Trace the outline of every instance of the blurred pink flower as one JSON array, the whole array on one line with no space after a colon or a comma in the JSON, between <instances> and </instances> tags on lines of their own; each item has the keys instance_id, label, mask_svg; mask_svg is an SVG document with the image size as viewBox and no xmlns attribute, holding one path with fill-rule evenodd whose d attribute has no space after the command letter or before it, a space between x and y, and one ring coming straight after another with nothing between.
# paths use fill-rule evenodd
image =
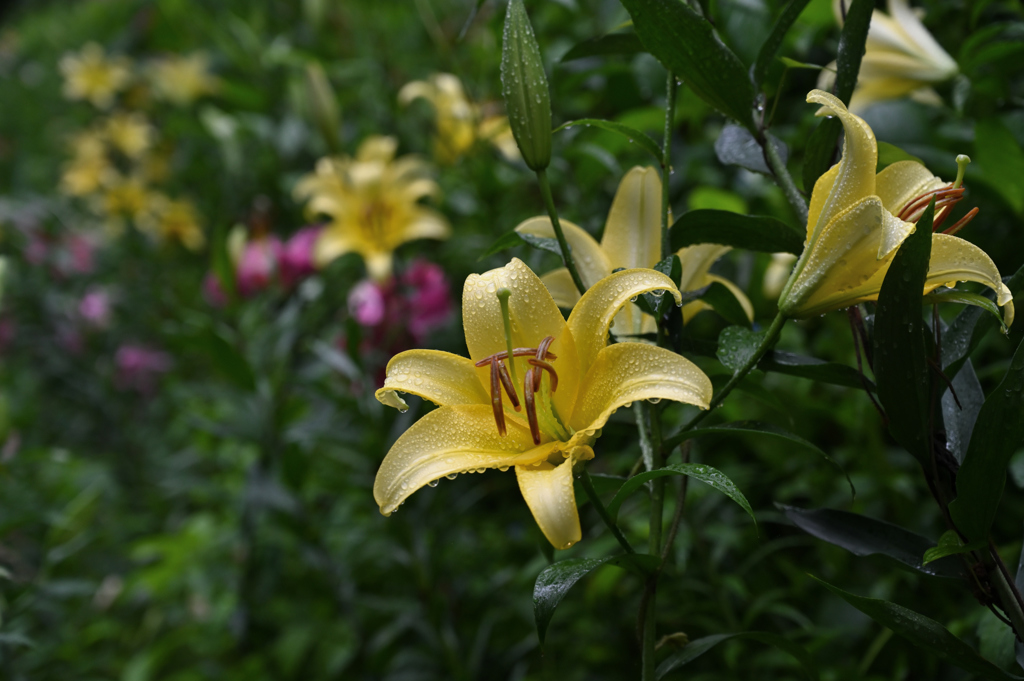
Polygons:
<instances>
[{"instance_id":1,"label":"blurred pink flower","mask_svg":"<svg viewBox=\"0 0 1024 681\"><path fill-rule=\"evenodd\" d=\"M321 225L304 227L294 234L285 244L281 253L279 263L279 273L282 283L287 287L291 287L315 271L314 251L317 240L323 228Z\"/></svg>"},{"instance_id":2,"label":"blurred pink flower","mask_svg":"<svg viewBox=\"0 0 1024 681\"><path fill-rule=\"evenodd\" d=\"M275 236L267 236L260 238L253 239L246 243L238 262L236 274L239 292L243 296L251 296L267 287L274 277L283 248L280 240Z\"/></svg>"},{"instance_id":3,"label":"blurred pink flower","mask_svg":"<svg viewBox=\"0 0 1024 681\"><path fill-rule=\"evenodd\" d=\"M103 328L107 326L111 317L111 298L108 292L100 288L91 288L82 298L78 306L78 314L87 324L95 328Z\"/></svg>"},{"instance_id":4,"label":"blurred pink flower","mask_svg":"<svg viewBox=\"0 0 1024 681\"><path fill-rule=\"evenodd\" d=\"M394 307L393 283L389 281L383 286L371 280L363 280L352 289L348 297L348 307L350 312L359 324L365 327L374 327L380 324L384 319L389 307Z\"/></svg>"},{"instance_id":5,"label":"blurred pink flower","mask_svg":"<svg viewBox=\"0 0 1024 681\"><path fill-rule=\"evenodd\" d=\"M94 268L94 259L95 243L88 237L78 234L69 234L64 241L68 256L68 268L70 272L80 274L86 274L92 272Z\"/></svg>"},{"instance_id":6,"label":"blurred pink flower","mask_svg":"<svg viewBox=\"0 0 1024 681\"><path fill-rule=\"evenodd\" d=\"M207 273L203 281L202 288L203 296L209 305L219 308L223 307L228 304L228 299L222 287L219 279L213 271Z\"/></svg>"},{"instance_id":7,"label":"blurred pink flower","mask_svg":"<svg viewBox=\"0 0 1024 681\"><path fill-rule=\"evenodd\" d=\"M171 356L164 352L133 344L123 344L118 349L115 356L115 365L116 369L115 382L121 390L134 390L145 395L150 395L155 390L158 377L171 369L172 363Z\"/></svg>"},{"instance_id":8,"label":"blurred pink flower","mask_svg":"<svg viewBox=\"0 0 1024 681\"><path fill-rule=\"evenodd\" d=\"M408 327L417 344L422 344L430 332L448 322L452 314L452 305L450 297L450 286L441 267L436 264L423 260L416 260L401 278L402 284L407 289L406 304L408 311Z\"/></svg>"}]
</instances>

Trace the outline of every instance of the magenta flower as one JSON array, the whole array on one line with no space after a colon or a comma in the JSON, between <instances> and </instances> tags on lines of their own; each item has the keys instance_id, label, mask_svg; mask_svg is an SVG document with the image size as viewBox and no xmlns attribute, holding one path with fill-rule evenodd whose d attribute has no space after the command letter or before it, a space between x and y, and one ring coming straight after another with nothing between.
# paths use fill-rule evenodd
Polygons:
<instances>
[{"instance_id":1,"label":"magenta flower","mask_svg":"<svg viewBox=\"0 0 1024 681\"><path fill-rule=\"evenodd\" d=\"M304 227L294 234L284 245L279 262L279 273L282 283L287 287L291 287L315 271L315 262L314 253L317 240L323 228L318 225Z\"/></svg>"},{"instance_id":2,"label":"magenta flower","mask_svg":"<svg viewBox=\"0 0 1024 681\"><path fill-rule=\"evenodd\" d=\"M105 328L109 323L111 316L111 298L108 292L100 288L91 288L82 298L78 306L78 314L87 324L95 328Z\"/></svg>"},{"instance_id":3,"label":"magenta flower","mask_svg":"<svg viewBox=\"0 0 1024 681\"><path fill-rule=\"evenodd\" d=\"M243 296L251 296L266 288L274 277L283 248L280 240L275 236L267 236L251 240L246 243L237 264L236 274L239 292Z\"/></svg>"},{"instance_id":4,"label":"magenta flower","mask_svg":"<svg viewBox=\"0 0 1024 681\"><path fill-rule=\"evenodd\" d=\"M436 264L423 260L417 260L401 277L402 283L407 290L406 297L406 305L408 312L408 327L417 344L422 344L430 332L448 322L452 315L452 305L450 297L450 286L441 267Z\"/></svg>"},{"instance_id":5,"label":"magenta flower","mask_svg":"<svg viewBox=\"0 0 1024 681\"><path fill-rule=\"evenodd\" d=\"M384 320L389 307L395 308L393 288L391 281L383 286L371 280L363 280L352 289L348 297L348 307L350 312L359 324L365 327L375 327L381 324Z\"/></svg>"},{"instance_id":6,"label":"magenta flower","mask_svg":"<svg viewBox=\"0 0 1024 681\"><path fill-rule=\"evenodd\" d=\"M144 346L132 344L124 344L118 348L115 357L116 374L115 382L122 390L135 390L141 394L148 395L152 394L156 387L157 380L161 374L165 373L171 369L172 363L170 355L161 351L151 349Z\"/></svg>"},{"instance_id":7,"label":"magenta flower","mask_svg":"<svg viewBox=\"0 0 1024 681\"><path fill-rule=\"evenodd\" d=\"M222 287L219 279L213 271L207 273L203 280L202 287L203 295L208 304L214 307L219 308L226 306L229 300Z\"/></svg>"}]
</instances>

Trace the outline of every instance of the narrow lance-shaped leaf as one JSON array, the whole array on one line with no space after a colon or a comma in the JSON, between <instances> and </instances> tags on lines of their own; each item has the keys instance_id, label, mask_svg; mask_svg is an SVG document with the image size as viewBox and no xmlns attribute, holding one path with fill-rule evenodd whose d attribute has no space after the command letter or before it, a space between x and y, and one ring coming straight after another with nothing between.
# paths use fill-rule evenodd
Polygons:
<instances>
[{"instance_id":1,"label":"narrow lance-shaped leaf","mask_svg":"<svg viewBox=\"0 0 1024 681\"><path fill-rule=\"evenodd\" d=\"M751 69L751 79L755 90L760 89L768 70L778 51L787 33L810 0L791 0L778 16L770 34L763 44Z\"/></svg>"},{"instance_id":2,"label":"narrow lance-shaped leaf","mask_svg":"<svg viewBox=\"0 0 1024 681\"><path fill-rule=\"evenodd\" d=\"M629 142L636 144L653 155L660 164L661 152L657 143L646 133L626 125L601 119L579 119L564 123L552 132L556 132L578 126L595 127L622 135L627 138Z\"/></svg>"},{"instance_id":3,"label":"narrow lance-shaped leaf","mask_svg":"<svg viewBox=\"0 0 1024 681\"><path fill-rule=\"evenodd\" d=\"M675 250L692 244L711 243L726 245L741 249L769 253L784 252L801 254L805 236L783 221L768 216L749 216L722 210L700 209L685 213L672 225L670 233L671 248Z\"/></svg>"},{"instance_id":4,"label":"narrow lance-shaped leaf","mask_svg":"<svg viewBox=\"0 0 1024 681\"><path fill-rule=\"evenodd\" d=\"M757 641L777 648L791 655L799 662L808 678L813 679L819 678L818 671L809 653L801 646L777 634L758 631L752 631L728 634L720 634L704 637L690 642L681 650L669 656L656 669L656 679L660 679L676 669L694 660L718 644L728 640L741 639Z\"/></svg>"}]
</instances>

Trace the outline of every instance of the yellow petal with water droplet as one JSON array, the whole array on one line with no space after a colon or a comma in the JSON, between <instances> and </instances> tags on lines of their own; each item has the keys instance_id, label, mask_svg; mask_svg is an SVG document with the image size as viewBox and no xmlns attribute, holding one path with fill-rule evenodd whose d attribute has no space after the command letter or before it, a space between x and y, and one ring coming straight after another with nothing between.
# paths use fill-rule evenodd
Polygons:
<instances>
[{"instance_id":1,"label":"yellow petal with water droplet","mask_svg":"<svg viewBox=\"0 0 1024 681\"><path fill-rule=\"evenodd\" d=\"M661 260L661 215L662 185L659 171L651 167L634 167L622 178L612 203L600 246L606 254L611 264L606 274L617 268L633 268L650 267Z\"/></svg>"},{"instance_id":2,"label":"yellow petal with water droplet","mask_svg":"<svg viewBox=\"0 0 1024 681\"><path fill-rule=\"evenodd\" d=\"M845 139L842 156L834 180L827 197L821 205L813 230L810 230L809 239L812 245L821 231L833 218L858 201L875 193L875 171L877 163L877 146L874 134L869 126L859 117L849 112L841 100L829 93L819 90L812 90L807 96L807 102L821 104L825 112L839 117L845 130Z\"/></svg>"},{"instance_id":3,"label":"yellow petal with water droplet","mask_svg":"<svg viewBox=\"0 0 1024 681\"><path fill-rule=\"evenodd\" d=\"M582 538L573 485L572 467L576 460L593 458L593 451L588 447L580 447L567 459L554 466L546 460L538 466L516 466L516 472L521 492L538 525L550 543L557 549L568 549Z\"/></svg>"},{"instance_id":4,"label":"yellow petal with water droplet","mask_svg":"<svg viewBox=\"0 0 1024 681\"><path fill-rule=\"evenodd\" d=\"M656 291L667 291L679 302L682 296L670 278L654 269L638 269L619 271L603 279L588 290L573 309L568 320L568 326L576 343L580 373L585 375L601 350L607 346L609 328L619 309L641 294Z\"/></svg>"},{"instance_id":5,"label":"yellow petal with water droplet","mask_svg":"<svg viewBox=\"0 0 1024 681\"><path fill-rule=\"evenodd\" d=\"M888 166L876 175L876 191L884 207L893 214L897 214L913 199L929 191L935 191L948 184L944 182L921 164L913 161L899 161Z\"/></svg>"},{"instance_id":6,"label":"yellow petal with water droplet","mask_svg":"<svg viewBox=\"0 0 1024 681\"><path fill-rule=\"evenodd\" d=\"M483 405L464 405L440 408L429 413L409 428L395 443L382 462L374 483L374 497L383 515L389 515L413 492L432 481L448 475L476 470L526 465L545 460L560 443L552 442L535 447L528 428L514 419L507 422L508 433L503 437L497 432L491 407Z\"/></svg>"},{"instance_id":7,"label":"yellow petal with water droplet","mask_svg":"<svg viewBox=\"0 0 1024 681\"><path fill-rule=\"evenodd\" d=\"M680 249L676 254L680 260L682 274L680 282L680 291L687 291L695 290L707 285L707 277L710 267L720 258L730 251L732 247L715 244L698 244Z\"/></svg>"},{"instance_id":8,"label":"yellow petal with water droplet","mask_svg":"<svg viewBox=\"0 0 1024 681\"><path fill-rule=\"evenodd\" d=\"M552 296L555 302L560 308L571 309L579 299L580 295L567 269L563 267L549 272L541 277L541 280Z\"/></svg>"},{"instance_id":9,"label":"yellow petal with water droplet","mask_svg":"<svg viewBox=\"0 0 1024 681\"><path fill-rule=\"evenodd\" d=\"M408 407L397 393L402 392L416 395L440 406L450 406L466 404L490 404L490 397L478 381L476 370L471 360L454 354L440 351L416 349L403 352L393 357L387 366L384 386L375 392L375 396L383 404L403 410Z\"/></svg>"},{"instance_id":10,"label":"yellow petal with water droplet","mask_svg":"<svg viewBox=\"0 0 1024 681\"><path fill-rule=\"evenodd\" d=\"M475 361L506 350L505 332L501 306L496 294L498 288L510 289L509 306L513 347L536 347L547 335L556 338L549 350L558 358L552 362L559 378L557 391L553 394L553 402L558 413L564 419L570 414L575 400L580 373L576 345L562 314L538 276L519 259L513 258L509 264L480 275L472 274L466 280L463 293L463 322L467 345L471 359ZM516 362L517 389L522 397L522 385L528 365L525 358L518 358ZM490 376L488 367L478 370L478 378L489 394Z\"/></svg>"},{"instance_id":11,"label":"yellow petal with water droplet","mask_svg":"<svg viewBox=\"0 0 1024 681\"><path fill-rule=\"evenodd\" d=\"M670 400L688 403L706 409L712 397L712 385L707 376L692 362L666 349L641 343L621 343L605 347L598 355L581 385L580 400L569 424L578 432L576 437L586 437L586 432L600 429L615 410L629 403L645 399Z\"/></svg>"},{"instance_id":12,"label":"yellow petal with water droplet","mask_svg":"<svg viewBox=\"0 0 1024 681\"><path fill-rule=\"evenodd\" d=\"M611 273L612 268L606 253L592 236L584 230L571 222L560 220L563 231L583 283L588 288L605 276ZM517 232L544 238L556 238L550 218L546 217L534 217L523 222L515 228ZM574 290L576 285L572 284Z\"/></svg>"},{"instance_id":13,"label":"yellow petal with water droplet","mask_svg":"<svg viewBox=\"0 0 1024 681\"><path fill-rule=\"evenodd\" d=\"M1004 307L1004 322L1006 326L1011 326L1014 316L1013 297L1008 287L1003 283L999 272L992 260L984 251L968 241L951 235L933 234L931 254L926 282L925 292L931 291L938 286L957 281L971 281L984 284L996 292L998 304Z\"/></svg>"}]
</instances>

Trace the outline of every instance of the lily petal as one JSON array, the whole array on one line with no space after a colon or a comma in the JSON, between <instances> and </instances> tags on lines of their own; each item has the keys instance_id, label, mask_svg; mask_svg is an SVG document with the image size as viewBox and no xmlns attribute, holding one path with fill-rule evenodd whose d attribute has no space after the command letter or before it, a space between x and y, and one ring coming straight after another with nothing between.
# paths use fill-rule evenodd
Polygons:
<instances>
[{"instance_id":1,"label":"lily petal","mask_svg":"<svg viewBox=\"0 0 1024 681\"><path fill-rule=\"evenodd\" d=\"M927 30L905 0L889 0L888 5L889 13L903 33L909 37L914 51L925 59L931 62L936 72L931 80L941 80L954 76L958 70L956 63Z\"/></svg>"},{"instance_id":2,"label":"lily petal","mask_svg":"<svg viewBox=\"0 0 1024 681\"><path fill-rule=\"evenodd\" d=\"M712 396L712 385L709 378L692 362L666 349L642 343L620 343L604 348L598 355L583 381L580 400L570 422L580 438L592 437L605 423L612 413L628 403L646 399L665 399L683 402L707 409Z\"/></svg>"},{"instance_id":3,"label":"lily petal","mask_svg":"<svg viewBox=\"0 0 1024 681\"><path fill-rule=\"evenodd\" d=\"M593 451L588 447L578 447L571 457L555 466L546 461L534 466L516 466L516 472L521 492L538 525L550 543L557 549L567 549L581 539L580 523L574 493L572 472L574 461L594 458Z\"/></svg>"},{"instance_id":4,"label":"lily petal","mask_svg":"<svg viewBox=\"0 0 1024 681\"><path fill-rule=\"evenodd\" d=\"M661 259L661 215L662 185L659 172L652 167L634 167L625 176L620 183L612 203L600 246L612 262L606 274L617 268L632 268L649 267Z\"/></svg>"},{"instance_id":5,"label":"lily petal","mask_svg":"<svg viewBox=\"0 0 1024 681\"><path fill-rule=\"evenodd\" d=\"M362 142L358 148L356 158L360 161L378 161L386 163L393 159L397 148L398 142L396 138L388 136L371 136Z\"/></svg>"},{"instance_id":6,"label":"lily petal","mask_svg":"<svg viewBox=\"0 0 1024 681\"><path fill-rule=\"evenodd\" d=\"M403 352L392 358L388 364L384 386L375 392L375 397L383 404L404 411L408 406L397 393L401 392L415 395L441 406L449 406L469 404L490 404L490 398L478 381L476 369L471 360L454 354L440 351L416 349Z\"/></svg>"},{"instance_id":7,"label":"lily petal","mask_svg":"<svg viewBox=\"0 0 1024 681\"><path fill-rule=\"evenodd\" d=\"M697 289L707 285L706 279L710 268L716 261L731 250L731 246L724 246L716 244L698 244L678 250L677 255L680 259L682 274L679 288L683 291L688 291Z\"/></svg>"},{"instance_id":8,"label":"lily petal","mask_svg":"<svg viewBox=\"0 0 1024 681\"><path fill-rule=\"evenodd\" d=\"M895 215L899 213L907 204L911 200L927 192L938 190L948 184L937 177L923 165L914 161L899 161L888 166L876 175L876 183L877 195L881 200L884 208Z\"/></svg>"},{"instance_id":9,"label":"lily petal","mask_svg":"<svg viewBox=\"0 0 1024 681\"><path fill-rule=\"evenodd\" d=\"M826 224L860 198L875 194L875 173L877 162L877 146L874 134L869 126L859 117L849 112L841 100L829 93L819 90L812 90L807 96L807 102L820 104L826 113L830 112L841 120L845 131L844 148L832 188L822 206L809 240L813 242Z\"/></svg>"},{"instance_id":10,"label":"lily petal","mask_svg":"<svg viewBox=\"0 0 1024 681\"><path fill-rule=\"evenodd\" d=\"M571 309L579 299L580 295L567 269L568 268L559 268L541 276L541 280L553 298L555 302L560 308Z\"/></svg>"},{"instance_id":11,"label":"lily petal","mask_svg":"<svg viewBox=\"0 0 1024 681\"><path fill-rule=\"evenodd\" d=\"M328 228L322 231L317 240L314 249L314 259L319 269L335 259L355 249L355 244L353 239L344 234L343 230Z\"/></svg>"},{"instance_id":12,"label":"lily petal","mask_svg":"<svg viewBox=\"0 0 1024 681\"><path fill-rule=\"evenodd\" d=\"M491 407L483 405L462 405L441 408L429 413L411 426L395 443L382 462L374 483L374 497L383 515L389 515L415 491L425 485L444 476L485 469L526 465L545 460L559 443L548 443L535 448L529 429L517 420L507 422L507 434L501 437L496 430Z\"/></svg>"},{"instance_id":13,"label":"lily petal","mask_svg":"<svg viewBox=\"0 0 1024 681\"><path fill-rule=\"evenodd\" d=\"M587 290L573 309L567 323L576 344L580 373L585 376L601 350L607 346L609 329L619 309L641 294L656 291L668 291L679 303L681 295L673 281L667 276L654 270L637 268L618 272L606 277Z\"/></svg>"},{"instance_id":14,"label":"lily petal","mask_svg":"<svg viewBox=\"0 0 1024 681\"><path fill-rule=\"evenodd\" d=\"M562 314L538 276L519 259L513 258L509 264L480 275L472 274L466 279L463 295L463 321L467 345L473 362L506 350L504 322L500 303L496 293L501 287L510 290L509 305L513 347L537 347L546 336L553 336L555 340L550 349L557 357L555 366L559 376L558 390L552 396L556 410L564 418L571 413L576 397L580 372L575 342ZM489 368L478 368L478 377L482 386L489 391L490 381ZM516 371L511 372L522 378L529 367L524 358L515 359Z\"/></svg>"},{"instance_id":15,"label":"lily petal","mask_svg":"<svg viewBox=\"0 0 1024 681\"><path fill-rule=\"evenodd\" d=\"M754 313L751 302L742 289L741 289L734 283L723 277L711 274L707 275L708 282L714 282L719 283L727 288L732 294L743 309L748 320L752 322ZM687 309L689 305L683 307L684 324L688 322ZM694 301L698 303L703 301Z\"/></svg>"},{"instance_id":16,"label":"lily petal","mask_svg":"<svg viewBox=\"0 0 1024 681\"><path fill-rule=\"evenodd\" d=\"M584 285L588 288L611 272L613 268L604 250L590 234L575 224L564 220L559 220ZM555 238L555 234L549 217L534 217L523 222L514 229L518 232L544 238Z\"/></svg>"},{"instance_id":17,"label":"lily petal","mask_svg":"<svg viewBox=\"0 0 1024 681\"><path fill-rule=\"evenodd\" d=\"M438 212L431 209L421 207L416 210L410 220L402 229L399 239L399 243L423 238L446 239L450 236L451 230L447 220Z\"/></svg>"},{"instance_id":18,"label":"lily petal","mask_svg":"<svg viewBox=\"0 0 1024 681\"><path fill-rule=\"evenodd\" d=\"M999 272L990 257L981 249L966 240L951 235L934 234L925 291L926 293L940 285L952 286L959 281L971 281L984 284L996 292L997 304L1004 307L1004 322L1006 326L1011 326L1014 316L1013 297L1008 287L1003 283Z\"/></svg>"}]
</instances>

